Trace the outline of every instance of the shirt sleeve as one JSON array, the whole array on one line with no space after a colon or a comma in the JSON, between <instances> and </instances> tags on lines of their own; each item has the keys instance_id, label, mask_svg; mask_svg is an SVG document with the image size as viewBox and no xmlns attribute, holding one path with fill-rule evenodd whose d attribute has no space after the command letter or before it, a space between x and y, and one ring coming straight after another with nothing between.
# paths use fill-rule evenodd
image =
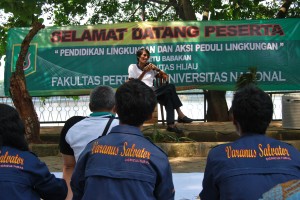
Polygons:
<instances>
[{"instance_id":1,"label":"shirt sleeve","mask_svg":"<svg viewBox=\"0 0 300 200\"><path fill-rule=\"evenodd\" d=\"M219 191L217 187L214 183L213 166L211 159L212 154L209 154L207 160L206 168L205 169L204 176L202 184L202 188L203 188L199 195L201 200L218 200L219 198Z\"/></svg>"},{"instance_id":2,"label":"shirt sleeve","mask_svg":"<svg viewBox=\"0 0 300 200\"><path fill-rule=\"evenodd\" d=\"M172 175L171 167L169 163L168 159L164 160L162 160L161 163L165 162L168 163L164 166L166 167L161 167L156 185L157 185L154 192L155 194L156 199L161 200L173 200L175 196L175 192Z\"/></svg>"},{"instance_id":3,"label":"shirt sleeve","mask_svg":"<svg viewBox=\"0 0 300 200\"><path fill-rule=\"evenodd\" d=\"M136 65L135 64L131 64L130 66L129 64L128 71L128 78L130 79L131 78L135 79L138 78L137 73L135 71L137 70L134 69Z\"/></svg>"},{"instance_id":4,"label":"shirt sleeve","mask_svg":"<svg viewBox=\"0 0 300 200\"><path fill-rule=\"evenodd\" d=\"M74 155L73 149L70 146L67 142L66 143L65 137L70 128L75 124L85 118L84 116L74 116L70 118L66 121L66 122L61 131L60 135L59 148L61 153L68 155Z\"/></svg>"},{"instance_id":5,"label":"shirt sleeve","mask_svg":"<svg viewBox=\"0 0 300 200\"><path fill-rule=\"evenodd\" d=\"M34 186L34 190L39 194L42 199L52 199L63 200L66 198L68 190L65 180L60 178L56 178L55 175L51 174L46 164L38 159L35 155L31 155L35 157L31 160L30 167L28 170L32 175L32 179Z\"/></svg>"},{"instance_id":6,"label":"shirt sleeve","mask_svg":"<svg viewBox=\"0 0 300 200\"><path fill-rule=\"evenodd\" d=\"M73 195L73 200L81 200L84 194L85 182L85 173L86 163L88 159L89 155L90 148L90 144L88 144L85 149L80 156L75 166L75 167L74 171L72 175L70 184L72 189Z\"/></svg>"}]
</instances>

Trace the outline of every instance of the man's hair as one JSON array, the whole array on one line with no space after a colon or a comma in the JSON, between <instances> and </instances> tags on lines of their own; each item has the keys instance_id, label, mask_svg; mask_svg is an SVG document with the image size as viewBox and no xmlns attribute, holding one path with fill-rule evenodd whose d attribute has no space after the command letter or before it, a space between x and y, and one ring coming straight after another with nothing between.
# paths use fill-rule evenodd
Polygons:
<instances>
[{"instance_id":1,"label":"man's hair","mask_svg":"<svg viewBox=\"0 0 300 200\"><path fill-rule=\"evenodd\" d=\"M272 119L273 111L273 104L271 99L269 95L263 91L252 84L250 84L244 87L243 87L235 93L232 103L232 111L234 119L238 122L240 126L243 133L252 133L265 134L266 131Z\"/></svg>"},{"instance_id":2,"label":"man's hair","mask_svg":"<svg viewBox=\"0 0 300 200\"><path fill-rule=\"evenodd\" d=\"M148 54L149 58L150 57L150 53L148 49L144 48L139 49L136 53L137 59L138 62L141 55L142 55L144 51Z\"/></svg>"},{"instance_id":3,"label":"man's hair","mask_svg":"<svg viewBox=\"0 0 300 200\"><path fill-rule=\"evenodd\" d=\"M25 138L25 128L23 123L16 109L11 106L4 104L0 103L0 148L3 146L9 146L21 150L25 151L29 150L28 144Z\"/></svg>"},{"instance_id":4,"label":"man's hair","mask_svg":"<svg viewBox=\"0 0 300 200\"><path fill-rule=\"evenodd\" d=\"M157 103L156 96L153 90L144 83L138 79L134 79L125 83L118 88L116 92L116 109L119 119L121 123L133 126L139 126L143 124L147 120L151 117Z\"/></svg>"},{"instance_id":5,"label":"man's hair","mask_svg":"<svg viewBox=\"0 0 300 200\"><path fill-rule=\"evenodd\" d=\"M91 111L93 112L101 110L110 110L114 107L115 103L115 93L114 89L108 86L98 86L92 90L90 94L90 101L89 106Z\"/></svg>"}]
</instances>

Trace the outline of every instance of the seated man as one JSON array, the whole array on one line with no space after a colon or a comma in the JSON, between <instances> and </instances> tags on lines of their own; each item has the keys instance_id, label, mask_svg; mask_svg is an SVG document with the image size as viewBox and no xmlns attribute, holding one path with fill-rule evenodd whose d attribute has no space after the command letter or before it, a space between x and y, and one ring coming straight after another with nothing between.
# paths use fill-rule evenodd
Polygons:
<instances>
[{"instance_id":1,"label":"seated man","mask_svg":"<svg viewBox=\"0 0 300 200\"><path fill-rule=\"evenodd\" d=\"M171 132L175 132L180 137L184 130L179 129L175 124L175 109L178 115L178 119L177 122L182 123L191 123L193 120L189 118L183 113L181 109L182 103L177 94L176 89L174 84L168 84L155 88L153 85L153 81L157 75L163 76L167 76L167 74L161 70L151 63L147 63L150 57L150 52L146 48L142 48L137 51L136 56L137 60L137 64L131 64L128 68L128 74L129 80L138 79L142 81L154 90L158 101L165 106L166 113L167 117L166 119L167 123L167 130Z\"/></svg>"},{"instance_id":2,"label":"seated man","mask_svg":"<svg viewBox=\"0 0 300 200\"><path fill-rule=\"evenodd\" d=\"M232 103L233 122L237 132L241 137L234 142L220 145L212 149L209 153L203 181L203 189L200 194L201 200L231 199L248 200L252 200L261 198L263 193L280 183L300 178L300 152L292 146L286 143L270 138L265 135L273 114L273 106L272 101L268 94L259 89L254 85L247 85L235 93Z\"/></svg>"},{"instance_id":3,"label":"seated man","mask_svg":"<svg viewBox=\"0 0 300 200\"><path fill-rule=\"evenodd\" d=\"M81 199L94 199L99 196L99 199L116 200L122 199L173 200L175 194L171 169L167 155L161 149L144 137L140 129L145 121L150 119L157 103L155 94L153 90L141 81L136 79L125 83L118 88L116 94L116 111L120 121L120 125L113 127L110 133L89 143L81 155L77 163L71 180L71 184L74 200Z\"/></svg>"},{"instance_id":4,"label":"seated man","mask_svg":"<svg viewBox=\"0 0 300 200\"><path fill-rule=\"evenodd\" d=\"M60 139L60 151L62 155L63 159L63 177L66 181L68 185L69 189L67 200L72 198L72 192L70 186L70 180L77 160L80 154L88 143L93 140L104 134L104 135L113 127L119 124L119 120L114 118L115 112L114 113L115 99L115 93L114 89L108 86L98 86L91 91L90 98L89 106L91 113L89 117L85 117L77 116L71 117L65 124L61 132Z\"/></svg>"}]
</instances>

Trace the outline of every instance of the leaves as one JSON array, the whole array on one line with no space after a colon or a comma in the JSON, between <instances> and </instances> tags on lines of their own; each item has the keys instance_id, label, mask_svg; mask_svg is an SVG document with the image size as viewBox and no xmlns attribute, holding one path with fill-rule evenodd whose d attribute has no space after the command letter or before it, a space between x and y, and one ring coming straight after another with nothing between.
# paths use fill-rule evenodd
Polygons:
<instances>
[{"instance_id":1,"label":"leaves","mask_svg":"<svg viewBox=\"0 0 300 200\"><path fill-rule=\"evenodd\" d=\"M196 141L188 137L184 137L176 136L176 134L174 133L169 133L165 131L162 132L159 128L156 123L152 125L154 126L150 126L143 129L142 131L147 139L154 143L167 142L194 142ZM148 132L149 130L151 134L145 134L145 132Z\"/></svg>"}]
</instances>

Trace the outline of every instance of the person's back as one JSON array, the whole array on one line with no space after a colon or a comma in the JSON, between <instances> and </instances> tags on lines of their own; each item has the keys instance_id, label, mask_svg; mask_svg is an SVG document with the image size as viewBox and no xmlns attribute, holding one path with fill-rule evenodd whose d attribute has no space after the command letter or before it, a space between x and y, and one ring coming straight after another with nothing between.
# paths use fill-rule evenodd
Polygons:
<instances>
[{"instance_id":1,"label":"person's back","mask_svg":"<svg viewBox=\"0 0 300 200\"><path fill-rule=\"evenodd\" d=\"M300 178L300 152L292 146L281 141L270 138L265 135L266 130L272 118L273 109L271 99L267 94L253 86L249 86L235 93L232 105L234 125L236 126L237 132L241 137L234 142L220 145L212 149L209 153L203 181L203 189L200 195L201 200L228 199L235 199L246 200L259 199L262 194L279 183L285 182L289 180Z\"/></svg>"},{"instance_id":2,"label":"person's back","mask_svg":"<svg viewBox=\"0 0 300 200\"><path fill-rule=\"evenodd\" d=\"M38 157L29 151L28 145L24 137L25 130L24 126L16 110L12 107L4 104L0 104L0 192L0 199L28 199L32 200L49 199L64 199L67 195L67 187L66 182L62 179L57 178L49 172L49 170L45 163L40 161Z\"/></svg>"},{"instance_id":3,"label":"person's back","mask_svg":"<svg viewBox=\"0 0 300 200\"><path fill-rule=\"evenodd\" d=\"M75 159L77 161L79 156L89 142L97 138L102 135L106 127L112 116L111 114L107 113L103 113L96 116L97 115L87 117L78 122L71 127L68 132L65 139L72 149L74 153ZM108 128L107 131L108 133L111 129L111 128L119 124L119 120L117 119L112 119L111 123Z\"/></svg>"},{"instance_id":4,"label":"person's back","mask_svg":"<svg viewBox=\"0 0 300 200\"><path fill-rule=\"evenodd\" d=\"M67 186L64 180L55 178L55 176L49 172L49 170L46 165L42 162L33 154L27 151L21 151L15 148L13 148L6 146L1 147L0 160L0 199L28 199L32 200L49 199L65 199L67 192Z\"/></svg>"},{"instance_id":5,"label":"person's back","mask_svg":"<svg viewBox=\"0 0 300 200\"><path fill-rule=\"evenodd\" d=\"M174 199L174 188L171 169L167 155L158 147L144 137L140 129L145 120L150 118L156 105L156 98L154 92L142 82L138 80L132 80L119 87L116 93L116 108L120 121L120 125L113 127L109 134L93 141L89 143L81 155L76 165L71 182L72 190L74 195L72 199L94 199L98 198L103 199L158 199L165 200Z\"/></svg>"},{"instance_id":6,"label":"person's back","mask_svg":"<svg viewBox=\"0 0 300 200\"><path fill-rule=\"evenodd\" d=\"M113 127L119 124L119 120L114 118L115 113L113 112L115 104L115 99L114 97L115 93L112 87L106 86L98 86L91 90L89 107L92 112L89 116L81 120L73 125L68 131L65 137L66 142L68 143L74 153L75 159L77 161L80 154L88 143L93 140L97 138L103 134L107 134L111 129Z\"/></svg>"},{"instance_id":7,"label":"person's back","mask_svg":"<svg viewBox=\"0 0 300 200\"><path fill-rule=\"evenodd\" d=\"M91 113L89 117L75 116L71 117L65 124L61 132L60 137L60 151L62 155L63 159L63 177L66 181L69 187L69 191L67 199L72 199L72 194L70 186L70 180L76 163L81 153L89 142L99 137L99 136L107 134L111 129L113 127L119 124L119 120L115 118L114 105L115 107L115 93L114 89L109 86L97 86L90 92L89 106Z\"/></svg>"},{"instance_id":8,"label":"person's back","mask_svg":"<svg viewBox=\"0 0 300 200\"><path fill-rule=\"evenodd\" d=\"M98 196L104 199L161 199L165 200L170 199L171 196L162 196L172 194L173 185L170 185L172 178L171 170L169 165L167 156L157 147L152 143L142 136L142 134L138 128L125 125L120 125L113 128L110 134L89 144L87 151L83 152L83 156L88 157L88 163L86 164L85 175L86 180L85 185L83 199L93 199L94 196ZM74 174L76 178L77 173L76 169ZM162 191L169 190L167 194ZM81 166L80 159L78 165ZM155 185L159 182L159 186Z\"/></svg>"},{"instance_id":9,"label":"person's back","mask_svg":"<svg viewBox=\"0 0 300 200\"><path fill-rule=\"evenodd\" d=\"M262 135L254 134L244 136L233 143L226 144L218 146L211 150L209 157L209 162L205 172L205 176L214 176L208 183L208 178L203 181L203 192L201 199L246 199L251 200L260 198L262 194L279 183L294 179L300 179L300 154L298 150L286 143ZM208 189L212 187L219 188L217 193L214 189Z\"/></svg>"}]
</instances>

